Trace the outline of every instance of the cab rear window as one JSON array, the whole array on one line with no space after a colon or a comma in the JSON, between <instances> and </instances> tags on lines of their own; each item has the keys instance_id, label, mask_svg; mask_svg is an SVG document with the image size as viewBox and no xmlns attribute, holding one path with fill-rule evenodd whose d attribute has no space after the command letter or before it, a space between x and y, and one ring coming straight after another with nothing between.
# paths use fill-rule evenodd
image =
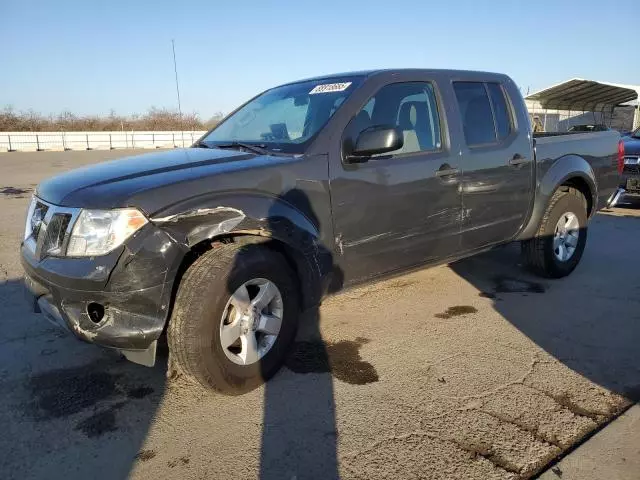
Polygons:
<instances>
[{"instance_id":1,"label":"cab rear window","mask_svg":"<svg viewBox=\"0 0 640 480\"><path fill-rule=\"evenodd\" d=\"M513 129L513 123L508 103L502 86L497 83L471 82L454 82L454 88L462 121L465 139L467 146L477 146L494 144L509 136Z\"/></svg>"}]
</instances>

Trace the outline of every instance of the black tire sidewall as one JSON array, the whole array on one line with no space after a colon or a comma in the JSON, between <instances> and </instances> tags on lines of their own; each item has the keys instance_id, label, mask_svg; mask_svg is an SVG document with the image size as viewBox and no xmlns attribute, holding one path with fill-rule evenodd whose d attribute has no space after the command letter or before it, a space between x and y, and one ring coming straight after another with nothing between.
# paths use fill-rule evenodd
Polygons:
<instances>
[{"instance_id":1,"label":"black tire sidewall","mask_svg":"<svg viewBox=\"0 0 640 480\"><path fill-rule=\"evenodd\" d=\"M233 260L224 274L216 277L211 285L201 285L204 291L202 296L203 308L202 318L190 318L191 322L198 322L199 342L198 368L207 384L219 391L229 394L240 394L252 390L274 375L283 363L289 347L296 334L299 309L298 293L293 274L282 256L262 246L254 245L240 246ZM262 359L251 365L239 365L230 360L224 352L220 339L220 326L227 303L232 293L245 282L257 278L264 278L273 282L281 292L283 303L283 315L281 329L273 346Z\"/></svg>"},{"instance_id":2,"label":"black tire sidewall","mask_svg":"<svg viewBox=\"0 0 640 480\"><path fill-rule=\"evenodd\" d=\"M587 227L588 219L583 197L571 194L571 192L566 192L553 206L547 218L542 233L544 245L543 254L547 272L553 277L562 277L567 275L573 271L580 261L583 254L587 239ZM570 259L564 262L560 260L555 256L553 243L556 226L562 215L570 212L575 214L578 219L580 228L578 242L576 249Z\"/></svg>"}]
</instances>

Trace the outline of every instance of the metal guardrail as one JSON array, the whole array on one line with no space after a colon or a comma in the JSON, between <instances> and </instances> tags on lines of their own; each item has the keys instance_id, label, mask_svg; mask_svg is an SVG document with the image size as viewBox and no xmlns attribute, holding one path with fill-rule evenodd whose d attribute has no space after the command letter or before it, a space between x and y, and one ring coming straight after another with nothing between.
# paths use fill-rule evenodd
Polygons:
<instances>
[{"instance_id":1,"label":"metal guardrail","mask_svg":"<svg viewBox=\"0 0 640 480\"><path fill-rule=\"evenodd\" d=\"M173 148L193 145L196 140L206 133L205 131L149 131L127 132L120 131L118 132L0 132L0 152L63 150L108 150L130 148Z\"/></svg>"}]
</instances>

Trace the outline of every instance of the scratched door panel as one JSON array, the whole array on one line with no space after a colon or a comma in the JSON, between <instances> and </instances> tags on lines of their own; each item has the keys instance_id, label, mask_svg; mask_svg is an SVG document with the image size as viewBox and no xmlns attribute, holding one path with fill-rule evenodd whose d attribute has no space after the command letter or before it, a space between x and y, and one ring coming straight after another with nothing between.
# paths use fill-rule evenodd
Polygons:
<instances>
[{"instance_id":1,"label":"scratched door panel","mask_svg":"<svg viewBox=\"0 0 640 480\"><path fill-rule=\"evenodd\" d=\"M448 159L447 153L416 154L403 158L371 161L338 169L331 183L331 190L334 213L334 226L346 283L362 280L395 270L402 269L443 258L453 254L460 248L460 236L461 198L457 183L438 178L435 173Z\"/></svg>"},{"instance_id":2,"label":"scratched door panel","mask_svg":"<svg viewBox=\"0 0 640 480\"><path fill-rule=\"evenodd\" d=\"M462 250L471 250L507 240L515 236L527 216L531 197L533 173L533 158L528 131L528 123L516 119L515 110L505 87L513 89L513 85L503 85L495 82L461 81L453 83L464 135L461 188L463 205L462 240Z\"/></svg>"},{"instance_id":3,"label":"scratched door panel","mask_svg":"<svg viewBox=\"0 0 640 480\"><path fill-rule=\"evenodd\" d=\"M448 103L442 101L442 85L423 75L411 73L406 80L383 84L362 101L360 108L355 110L342 135L343 150L332 150L329 158L334 229L346 282L350 283L447 257L460 248L461 196L459 189L459 156L452 156L444 106ZM375 155L362 163L351 163L345 160L358 135L372 125L392 126L403 135L403 144L400 149L384 154Z\"/></svg>"}]
</instances>

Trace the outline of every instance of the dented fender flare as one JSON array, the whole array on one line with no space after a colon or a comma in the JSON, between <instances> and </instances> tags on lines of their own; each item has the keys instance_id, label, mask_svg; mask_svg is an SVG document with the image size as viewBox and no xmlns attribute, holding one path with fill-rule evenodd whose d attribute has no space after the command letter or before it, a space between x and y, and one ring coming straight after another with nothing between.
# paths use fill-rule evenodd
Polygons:
<instances>
[{"instance_id":1,"label":"dented fender flare","mask_svg":"<svg viewBox=\"0 0 640 480\"><path fill-rule=\"evenodd\" d=\"M229 195L183 202L152 216L151 221L163 230L177 242L190 249L203 242L230 236L249 236L260 237L264 244L272 240L279 242L274 248L282 251L294 265L301 284L303 307L307 307L318 304L324 293L332 268L332 256L330 250L321 243L319 228L307 214L281 197L254 195Z\"/></svg>"}]
</instances>

